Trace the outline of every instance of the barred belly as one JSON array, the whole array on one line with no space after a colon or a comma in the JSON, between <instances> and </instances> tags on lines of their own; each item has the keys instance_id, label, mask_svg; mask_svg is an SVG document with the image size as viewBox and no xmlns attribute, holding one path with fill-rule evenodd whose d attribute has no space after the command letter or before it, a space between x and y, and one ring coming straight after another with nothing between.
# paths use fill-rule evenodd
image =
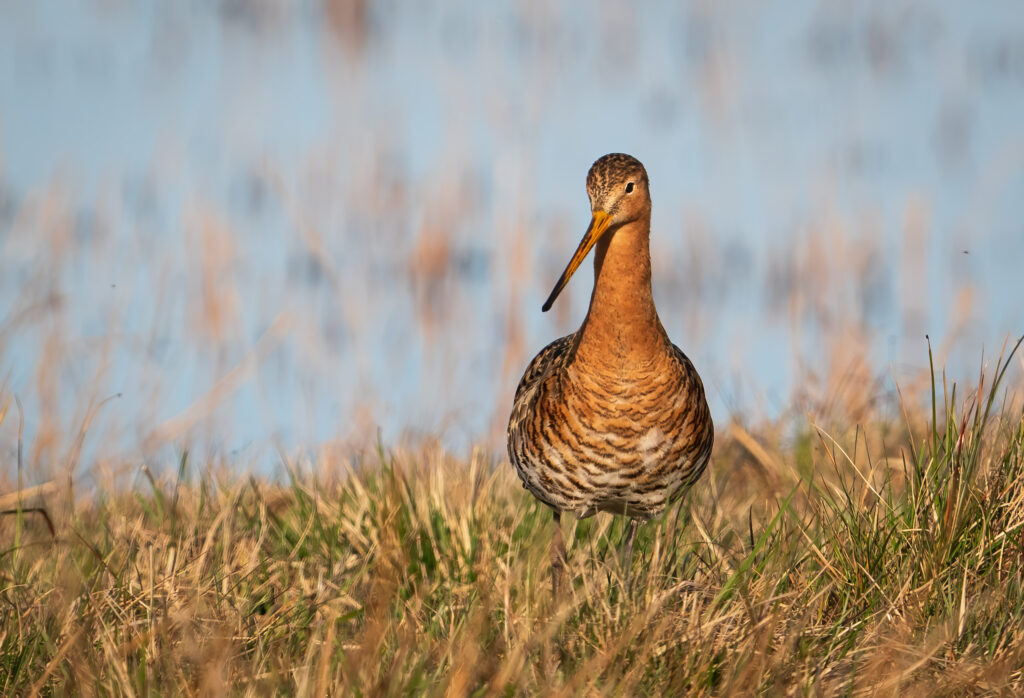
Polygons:
<instances>
[{"instance_id":1,"label":"barred belly","mask_svg":"<svg viewBox=\"0 0 1024 698\"><path fill-rule=\"evenodd\" d=\"M602 511L644 519L660 514L670 500L682 494L703 472L711 452L713 429L700 380L688 359L673 344L662 360L646 362L628 372L589 366L583 371L571 361L572 334L549 345L533 362L521 382L509 426L509 456L527 490L554 510L571 512L581 519Z\"/></svg>"}]
</instances>

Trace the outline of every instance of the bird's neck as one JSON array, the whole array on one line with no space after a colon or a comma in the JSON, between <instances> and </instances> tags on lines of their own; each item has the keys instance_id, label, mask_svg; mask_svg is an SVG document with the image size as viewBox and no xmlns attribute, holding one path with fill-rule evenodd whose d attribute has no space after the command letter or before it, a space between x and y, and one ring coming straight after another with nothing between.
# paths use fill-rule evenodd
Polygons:
<instances>
[{"instance_id":1,"label":"bird's neck","mask_svg":"<svg viewBox=\"0 0 1024 698\"><path fill-rule=\"evenodd\" d=\"M636 221L625 224L600 240L595 247L595 280L589 311L579 333L578 357L583 361L630 365L663 351L669 341L658 317L653 299L651 285L651 264L649 248L650 219L647 215Z\"/></svg>"}]
</instances>

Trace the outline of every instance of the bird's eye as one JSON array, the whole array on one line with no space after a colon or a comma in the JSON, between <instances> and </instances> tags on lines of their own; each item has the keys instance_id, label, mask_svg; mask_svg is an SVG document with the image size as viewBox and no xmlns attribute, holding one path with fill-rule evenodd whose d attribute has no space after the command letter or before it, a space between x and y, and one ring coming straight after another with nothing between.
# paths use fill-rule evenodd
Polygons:
<instances>
[{"instance_id":1,"label":"bird's eye","mask_svg":"<svg viewBox=\"0 0 1024 698\"><path fill-rule=\"evenodd\" d=\"M628 182L625 188L625 192L628 194L632 193L634 189L634 183L632 182Z\"/></svg>"}]
</instances>

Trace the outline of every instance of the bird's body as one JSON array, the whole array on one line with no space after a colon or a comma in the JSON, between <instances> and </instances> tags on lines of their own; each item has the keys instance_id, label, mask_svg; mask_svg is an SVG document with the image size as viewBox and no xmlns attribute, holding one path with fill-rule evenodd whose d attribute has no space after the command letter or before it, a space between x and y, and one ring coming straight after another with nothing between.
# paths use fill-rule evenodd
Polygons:
<instances>
[{"instance_id":1,"label":"bird's body","mask_svg":"<svg viewBox=\"0 0 1024 698\"><path fill-rule=\"evenodd\" d=\"M526 489L551 508L584 518L601 511L642 519L658 515L673 496L689 487L702 474L712 447L713 433L699 378L689 359L673 344L629 367L610 365L589 365L572 352L577 335L573 333L550 344L532 361L519 386L509 433L509 455Z\"/></svg>"},{"instance_id":2,"label":"bird's body","mask_svg":"<svg viewBox=\"0 0 1024 698\"><path fill-rule=\"evenodd\" d=\"M650 203L646 170L634 157L613 153L593 163L587 182L593 213L591 226L544 307L546 311L591 248L596 247L594 288L588 313L579 330L549 344L529 364L517 390L508 428L508 455L525 487L556 513L569 512L582 519L603 510L633 518L630 545L637 521L659 515L671 499L685 491L703 473L712 449L713 427L700 378L690 360L670 341L658 317L652 295L649 245Z\"/></svg>"}]
</instances>

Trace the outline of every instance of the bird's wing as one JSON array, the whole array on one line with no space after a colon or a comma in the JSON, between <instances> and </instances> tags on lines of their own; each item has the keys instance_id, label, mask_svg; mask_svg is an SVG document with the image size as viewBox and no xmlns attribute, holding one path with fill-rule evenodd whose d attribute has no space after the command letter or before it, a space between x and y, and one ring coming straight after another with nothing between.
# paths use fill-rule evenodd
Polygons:
<instances>
[{"instance_id":1,"label":"bird's wing","mask_svg":"<svg viewBox=\"0 0 1024 698\"><path fill-rule=\"evenodd\" d=\"M538 383L553 369L561 366L572 347L575 332L555 340L543 348L534 358L527 367L517 388L514 401L518 405Z\"/></svg>"}]
</instances>

